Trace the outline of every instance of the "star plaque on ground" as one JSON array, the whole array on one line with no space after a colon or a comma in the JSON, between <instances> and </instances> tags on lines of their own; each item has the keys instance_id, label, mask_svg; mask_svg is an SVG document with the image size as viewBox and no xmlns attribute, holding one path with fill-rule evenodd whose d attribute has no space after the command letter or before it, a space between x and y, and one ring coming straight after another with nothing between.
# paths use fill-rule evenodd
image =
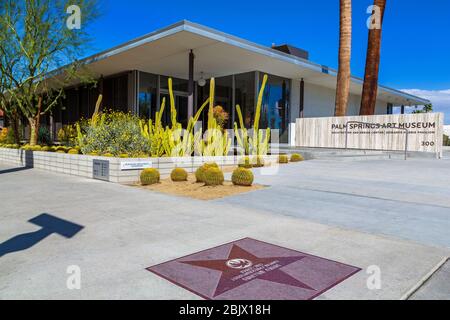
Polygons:
<instances>
[{"instance_id":1,"label":"star plaque on ground","mask_svg":"<svg viewBox=\"0 0 450 320\"><path fill-rule=\"evenodd\" d=\"M359 268L293 250L252 239L248 238L227 244L148 268L147 270L169 281L206 299L223 300L304 300L313 299L360 271Z\"/></svg>"}]
</instances>

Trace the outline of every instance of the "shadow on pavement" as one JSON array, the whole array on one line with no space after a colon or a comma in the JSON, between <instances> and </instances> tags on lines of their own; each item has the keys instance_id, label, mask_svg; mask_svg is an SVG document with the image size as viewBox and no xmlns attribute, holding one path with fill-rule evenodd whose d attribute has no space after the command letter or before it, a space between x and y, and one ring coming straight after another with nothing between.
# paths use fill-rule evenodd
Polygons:
<instances>
[{"instance_id":1,"label":"shadow on pavement","mask_svg":"<svg viewBox=\"0 0 450 320\"><path fill-rule=\"evenodd\" d=\"M12 253L26 250L34 246L52 234L58 234L68 239L72 238L85 227L48 214L42 214L28 221L29 222L42 228L30 233L18 235L0 244L0 258L5 255Z\"/></svg>"},{"instance_id":2,"label":"shadow on pavement","mask_svg":"<svg viewBox=\"0 0 450 320\"><path fill-rule=\"evenodd\" d=\"M0 175L2 174L6 174L18 172L28 170L32 168L26 167L19 167L17 168L8 169L4 170L0 170Z\"/></svg>"}]
</instances>

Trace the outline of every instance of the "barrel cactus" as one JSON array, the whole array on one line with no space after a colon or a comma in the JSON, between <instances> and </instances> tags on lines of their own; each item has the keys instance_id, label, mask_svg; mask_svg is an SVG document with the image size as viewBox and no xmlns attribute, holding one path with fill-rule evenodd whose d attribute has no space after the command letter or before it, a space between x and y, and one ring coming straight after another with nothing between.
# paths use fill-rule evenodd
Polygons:
<instances>
[{"instance_id":1,"label":"barrel cactus","mask_svg":"<svg viewBox=\"0 0 450 320\"><path fill-rule=\"evenodd\" d=\"M30 146L32 145L26 145L21 148L21 149L27 151L41 151L42 149L42 147L38 145ZM16 145L11 145L10 149L11 148L14 149Z\"/></svg>"},{"instance_id":2,"label":"barrel cactus","mask_svg":"<svg viewBox=\"0 0 450 320\"><path fill-rule=\"evenodd\" d=\"M250 186L252 185L254 180L254 176L252 171L244 168L238 168L233 172L232 177L232 181L234 185L243 186Z\"/></svg>"},{"instance_id":3,"label":"barrel cactus","mask_svg":"<svg viewBox=\"0 0 450 320\"><path fill-rule=\"evenodd\" d=\"M196 179L198 183L204 183L205 181L204 175L207 169L212 168L220 169L219 168L219 166L215 163L205 163L204 165L197 169L196 174L195 172Z\"/></svg>"},{"instance_id":4,"label":"barrel cactus","mask_svg":"<svg viewBox=\"0 0 450 320\"><path fill-rule=\"evenodd\" d=\"M171 176L171 180L175 182L180 182L187 181L188 179L188 175L187 171L182 168L176 168L172 171Z\"/></svg>"},{"instance_id":5,"label":"barrel cactus","mask_svg":"<svg viewBox=\"0 0 450 320\"><path fill-rule=\"evenodd\" d=\"M160 182L160 174L158 170L153 168L143 170L140 176L140 180L141 184L145 186L148 185L152 185Z\"/></svg>"},{"instance_id":6,"label":"barrel cactus","mask_svg":"<svg viewBox=\"0 0 450 320\"><path fill-rule=\"evenodd\" d=\"M292 154L291 156L291 160L289 161L294 162L299 162L304 161L304 159L302 155L300 154Z\"/></svg>"},{"instance_id":7,"label":"barrel cactus","mask_svg":"<svg viewBox=\"0 0 450 320\"><path fill-rule=\"evenodd\" d=\"M67 152L69 153L67 154L76 155L80 154L79 150L75 149L71 149Z\"/></svg>"},{"instance_id":8,"label":"barrel cactus","mask_svg":"<svg viewBox=\"0 0 450 320\"><path fill-rule=\"evenodd\" d=\"M204 181L207 186L215 186L222 185L224 181L224 174L219 168L211 167L207 169L206 169L204 173Z\"/></svg>"},{"instance_id":9,"label":"barrel cactus","mask_svg":"<svg viewBox=\"0 0 450 320\"><path fill-rule=\"evenodd\" d=\"M289 159L287 155L280 155L279 158L279 163L282 164L287 164L289 161Z\"/></svg>"}]
</instances>

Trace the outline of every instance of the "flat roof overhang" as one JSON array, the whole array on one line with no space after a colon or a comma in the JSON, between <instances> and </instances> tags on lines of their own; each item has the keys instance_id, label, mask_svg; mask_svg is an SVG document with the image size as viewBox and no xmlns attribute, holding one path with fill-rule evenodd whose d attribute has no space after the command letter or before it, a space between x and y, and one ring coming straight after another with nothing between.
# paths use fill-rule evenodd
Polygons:
<instances>
[{"instance_id":1,"label":"flat roof overhang","mask_svg":"<svg viewBox=\"0 0 450 320\"><path fill-rule=\"evenodd\" d=\"M183 21L136 39L114 48L87 58L83 60L94 74L98 76L107 76L131 70L136 70L188 79L188 53L192 49L195 55L195 70L194 79L199 80L202 72L206 78L223 76L253 71L259 71L287 78L300 80L302 77L306 82L334 89L336 88L336 71L310 61L287 54L187 21ZM427 105L430 101L387 87L379 86L378 99L398 105ZM361 95L363 80L353 76L350 90L352 94Z\"/></svg>"}]
</instances>

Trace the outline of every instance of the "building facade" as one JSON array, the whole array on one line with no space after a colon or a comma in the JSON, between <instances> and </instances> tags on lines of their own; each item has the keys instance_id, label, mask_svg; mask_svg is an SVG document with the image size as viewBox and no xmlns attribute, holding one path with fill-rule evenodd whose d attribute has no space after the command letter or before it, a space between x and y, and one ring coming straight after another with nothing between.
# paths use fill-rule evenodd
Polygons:
<instances>
[{"instance_id":1,"label":"building facade","mask_svg":"<svg viewBox=\"0 0 450 320\"><path fill-rule=\"evenodd\" d=\"M98 80L94 87L76 83L65 89L66 97L46 120L55 133L62 126L92 116L99 93L103 95L102 108L132 112L144 118L153 118L165 97L168 102L168 78L172 77L179 122L186 124L189 119L209 96L209 79L214 77L216 84L215 101L230 115L226 127L231 129L237 117L235 105L241 106L245 125L250 128L253 123L257 98L264 74L268 74L269 80L264 93L260 128L280 129L280 143L288 143L290 126L299 117L328 117L334 115L336 81L336 71L322 65L310 61L308 52L291 46L266 47L187 21L183 21L83 60ZM389 88L380 86L378 96L376 114L391 114L396 106L428 104L428 100ZM362 80L353 76L348 111L348 115L358 115L361 101ZM170 117L167 111L164 117L167 123ZM206 111L201 120L206 122Z\"/></svg>"}]
</instances>

